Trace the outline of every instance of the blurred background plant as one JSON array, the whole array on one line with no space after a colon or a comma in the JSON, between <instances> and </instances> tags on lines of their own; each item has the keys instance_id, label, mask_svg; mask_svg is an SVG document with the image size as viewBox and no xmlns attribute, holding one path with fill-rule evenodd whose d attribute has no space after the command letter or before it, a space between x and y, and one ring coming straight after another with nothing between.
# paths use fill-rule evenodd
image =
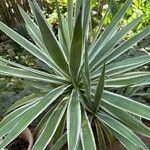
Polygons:
<instances>
[{"instance_id":1,"label":"blurred background plant","mask_svg":"<svg viewBox=\"0 0 150 150\"><path fill-rule=\"evenodd\" d=\"M129 33L130 38L134 33L135 32L139 31L141 28L146 26L150 24L150 1L146 0L133 0L132 6L128 9L126 14L122 21L121 25L124 26L136 18L141 15L143 15L143 16L140 23ZM95 29L98 28L99 22L96 22L100 20L96 18L102 18L102 16L104 16L110 6L111 14L106 17L104 23L105 27L106 26L110 23L111 19L117 12L117 11L123 4L126 0L93 0L93 8L94 8L92 20L93 24L95 27Z\"/></svg>"}]
</instances>

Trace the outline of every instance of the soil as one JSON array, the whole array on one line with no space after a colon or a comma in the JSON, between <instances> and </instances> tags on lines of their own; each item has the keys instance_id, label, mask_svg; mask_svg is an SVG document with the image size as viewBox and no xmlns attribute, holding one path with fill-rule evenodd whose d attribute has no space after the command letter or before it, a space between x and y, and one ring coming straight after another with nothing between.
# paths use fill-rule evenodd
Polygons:
<instances>
[{"instance_id":1,"label":"soil","mask_svg":"<svg viewBox=\"0 0 150 150\"><path fill-rule=\"evenodd\" d=\"M28 142L26 140L22 139L18 139L20 138L16 139L12 142L6 147L6 150L27 150L28 148Z\"/></svg>"}]
</instances>

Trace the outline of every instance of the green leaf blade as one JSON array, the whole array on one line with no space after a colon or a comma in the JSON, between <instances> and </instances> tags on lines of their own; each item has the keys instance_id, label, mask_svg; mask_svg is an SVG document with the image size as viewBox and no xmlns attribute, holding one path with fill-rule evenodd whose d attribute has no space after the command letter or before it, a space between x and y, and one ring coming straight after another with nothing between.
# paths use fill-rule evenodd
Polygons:
<instances>
[{"instance_id":1,"label":"green leaf blade","mask_svg":"<svg viewBox=\"0 0 150 150\"><path fill-rule=\"evenodd\" d=\"M82 47L83 49L82 44L82 38L83 40L82 31L83 33L82 29L82 25L81 20L82 16L81 9L77 19L75 26L74 32L73 34L73 38L70 51L70 56L69 65L72 78L74 85L77 86L78 80L79 71L81 66L80 67L82 60L82 54L83 56Z\"/></svg>"},{"instance_id":2,"label":"green leaf blade","mask_svg":"<svg viewBox=\"0 0 150 150\"><path fill-rule=\"evenodd\" d=\"M54 34L50 26L46 20L40 9L38 5L34 0L33 3L34 10L38 24L43 38L43 40L47 49L49 53L49 54L54 61L58 66L59 68L60 66L60 70L61 68L68 77L69 74L68 65L66 61L64 56L63 51Z\"/></svg>"},{"instance_id":3,"label":"green leaf blade","mask_svg":"<svg viewBox=\"0 0 150 150\"><path fill-rule=\"evenodd\" d=\"M69 31L70 39L72 39L73 29L73 0L67 0L67 10L68 14L67 12L68 25Z\"/></svg>"},{"instance_id":4,"label":"green leaf blade","mask_svg":"<svg viewBox=\"0 0 150 150\"><path fill-rule=\"evenodd\" d=\"M73 90L71 95L69 105L67 111L67 133L68 145L68 149L75 149L77 145L79 137L80 132L81 120L81 111L79 98L78 94L76 90Z\"/></svg>"},{"instance_id":5,"label":"green leaf blade","mask_svg":"<svg viewBox=\"0 0 150 150\"><path fill-rule=\"evenodd\" d=\"M41 33L38 27L33 21L22 8L18 5L19 11L23 18L25 23L26 28L29 34L34 41L40 49L42 51L46 53L47 55L47 50L44 44Z\"/></svg>"},{"instance_id":6,"label":"green leaf blade","mask_svg":"<svg viewBox=\"0 0 150 150\"><path fill-rule=\"evenodd\" d=\"M38 101L42 99L46 93L42 92L38 92L40 93L35 93L24 97L16 101L7 111L7 113L8 113L22 106L33 102L33 103Z\"/></svg>"},{"instance_id":7,"label":"green leaf blade","mask_svg":"<svg viewBox=\"0 0 150 150\"><path fill-rule=\"evenodd\" d=\"M129 150L139 150L139 148L137 148L137 146L132 143L132 142L125 138L120 134L118 133L114 130L110 129L113 134L120 142L123 146Z\"/></svg>"},{"instance_id":8,"label":"green leaf blade","mask_svg":"<svg viewBox=\"0 0 150 150\"><path fill-rule=\"evenodd\" d=\"M96 130L98 142L98 148L104 150L106 150L106 144L104 134L101 126L99 122L96 120L95 123Z\"/></svg>"},{"instance_id":9,"label":"green leaf blade","mask_svg":"<svg viewBox=\"0 0 150 150\"><path fill-rule=\"evenodd\" d=\"M111 52L108 57L105 58L106 62L109 63L113 61L113 60L117 58L122 54L124 53L131 47L139 41L145 37L150 34L150 26L146 27L142 30L142 31L138 33L134 36L122 44Z\"/></svg>"},{"instance_id":10,"label":"green leaf blade","mask_svg":"<svg viewBox=\"0 0 150 150\"><path fill-rule=\"evenodd\" d=\"M139 137L135 134L128 128L118 121L110 116L106 114L102 113L98 114L97 115L98 119L103 122L109 127L114 130L118 133L122 135L125 138L131 142L133 142L131 143L137 147L141 148L145 150L148 150L148 147L141 141Z\"/></svg>"},{"instance_id":11,"label":"green leaf blade","mask_svg":"<svg viewBox=\"0 0 150 150\"><path fill-rule=\"evenodd\" d=\"M67 133L64 133L59 139L52 147L51 150L58 150L62 148L67 142Z\"/></svg>"},{"instance_id":12,"label":"green leaf blade","mask_svg":"<svg viewBox=\"0 0 150 150\"><path fill-rule=\"evenodd\" d=\"M21 118L17 124L12 130L10 134L8 134L1 144L0 147L0 149L4 148L6 146L22 132L31 122L49 106L53 102L63 93L66 88L69 88L67 87L61 86L57 88L47 94L43 99L44 100L42 100L27 111L23 117Z\"/></svg>"},{"instance_id":13,"label":"green leaf blade","mask_svg":"<svg viewBox=\"0 0 150 150\"><path fill-rule=\"evenodd\" d=\"M112 36L118 27L118 24L121 19L124 15L129 6L131 5L132 1L133 0L127 0L120 10L119 10L115 16L112 21L103 33L99 38L96 43L93 47L91 47L92 49L90 55L90 63L92 59L93 60L98 53L99 52L99 48L100 50L110 38L111 36L112 38Z\"/></svg>"},{"instance_id":14,"label":"green leaf blade","mask_svg":"<svg viewBox=\"0 0 150 150\"><path fill-rule=\"evenodd\" d=\"M39 136L32 148L34 150L41 149L41 150L46 148L46 147L51 140L53 136L56 131L57 128L66 109L66 101L62 101L55 109L50 117L47 122L45 126L45 127L42 132Z\"/></svg>"},{"instance_id":15,"label":"green leaf blade","mask_svg":"<svg viewBox=\"0 0 150 150\"><path fill-rule=\"evenodd\" d=\"M122 96L121 95L106 91L104 91L103 96L103 101L104 101L109 104L113 106L128 112L140 117L144 118L148 120L150 120L150 107L141 103L137 102L126 97Z\"/></svg>"},{"instance_id":16,"label":"green leaf blade","mask_svg":"<svg viewBox=\"0 0 150 150\"><path fill-rule=\"evenodd\" d=\"M81 134L80 132L81 137L81 141L83 149L84 150L88 150L86 149L92 150L96 150L96 146L94 137L92 129L86 113L85 110L82 112L82 116L81 129Z\"/></svg>"},{"instance_id":17,"label":"green leaf blade","mask_svg":"<svg viewBox=\"0 0 150 150\"><path fill-rule=\"evenodd\" d=\"M98 110L99 107L101 107L101 102L102 100L101 99L103 94L104 86L105 82L104 84L105 80L105 64L104 64L102 72L97 85L95 94L94 103L94 107L93 105L94 112Z\"/></svg>"},{"instance_id":18,"label":"green leaf blade","mask_svg":"<svg viewBox=\"0 0 150 150\"><path fill-rule=\"evenodd\" d=\"M140 121L133 116L126 112L122 110L112 106L104 102L103 103L104 110L105 110L109 113L110 113L119 120L123 122L125 124L129 126L136 132L143 135L143 134L148 137L150 137L150 128L145 125Z\"/></svg>"},{"instance_id":19,"label":"green leaf blade","mask_svg":"<svg viewBox=\"0 0 150 150\"><path fill-rule=\"evenodd\" d=\"M39 59L51 68L51 67L57 72L59 73L63 72L56 66L56 63L55 65L53 61L51 61L51 59L46 55L44 54L46 53L41 52L41 50L36 46L23 37L13 30L4 24L5 23L0 22L0 29L12 39L16 42L21 46L27 50L29 52Z\"/></svg>"},{"instance_id":20,"label":"green leaf blade","mask_svg":"<svg viewBox=\"0 0 150 150\"><path fill-rule=\"evenodd\" d=\"M109 41L100 49L98 54L97 54L93 60L94 61L91 61L90 65L92 68L92 70L91 71L96 69L97 68L98 68L100 62L108 55L109 55L109 54L115 46L116 45L122 40L124 35L125 35L140 21L141 17L138 17L123 28L116 33L115 34L115 35L111 37Z\"/></svg>"},{"instance_id":21,"label":"green leaf blade","mask_svg":"<svg viewBox=\"0 0 150 150\"><path fill-rule=\"evenodd\" d=\"M60 33L62 37L62 39L64 46L64 53L67 60L68 60L69 56L69 48L67 42L67 40L65 34L66 34L63 26L64 25L63 22L61 14L59 7L58 0L55 0L56 5L57 13L59 24L60 28L59 26L60 30L61 33Z\"/></svg>"}]
</instances>

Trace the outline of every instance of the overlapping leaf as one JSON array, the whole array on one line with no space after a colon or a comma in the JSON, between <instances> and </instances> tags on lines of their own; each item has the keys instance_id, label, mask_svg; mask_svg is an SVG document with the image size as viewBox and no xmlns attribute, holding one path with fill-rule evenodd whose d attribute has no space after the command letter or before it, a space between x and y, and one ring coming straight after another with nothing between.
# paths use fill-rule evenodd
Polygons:
<instances>
[{"instance_id":1,"label":"overlapping leaf","mask_svg":"<svg viewBox=\"0 0 150 150\"><path fill-rule=\"evenodd\" d=\"M37 21L41 32L44 43L51 57L58 67L63 70L64 73L68 76L69 74L68 65L65 59L63 50L55 36L50 26L44 16L38 5L35 1L33 1L33 5L36 18Z\"/></svg>"},{"instance_id":2,"label":"overlapping leaf","mask_svg":"<svg viewBox=\"0 0 150 150\"><path fill-rule=\"evenodd\" d=\"M16 125L11 131L11 134L8 134L1 144L0 147L0 149L4 148L8 144L20 134L34 119L40 114L54 101L62 94L67 87L65 89L64 86L62 86L60 87L55 89L47 94L43 99L43 100L36 104L32 107L30 107L30 109L19 119Z\"/></svg>"},{"instance_id":3,"label":"overlapping leaf","mask_svg":"<svg viewBox=\"0 0 150 150\"><path fill-rule=\"evenodd\" d=\"M121 135L131 143L133 143L130 145L134 145L132 147L135 145L136 148L141 148L145 150L148 150L148 147L141 141L139 137L135 134L128 128L118 121L110 116L106 114L102 113L98 114L97 115L98 119L104 123L110 128L116 132Z\"/></svg>"},{"instance_id":4,"label":"overlapping leaf","mask_svg":"<svg viewBox=\"0 0 150 150\"><path fill-rule=\"evenodd\" d=\"M80 132L81 120L81 113L80 102L78 94L76 90L73 90L69 101L70 101L69 104L67 111L67 137L68 145L68 149L75 149L77 145L79 137Z\"/></svg>"}]
</instances>

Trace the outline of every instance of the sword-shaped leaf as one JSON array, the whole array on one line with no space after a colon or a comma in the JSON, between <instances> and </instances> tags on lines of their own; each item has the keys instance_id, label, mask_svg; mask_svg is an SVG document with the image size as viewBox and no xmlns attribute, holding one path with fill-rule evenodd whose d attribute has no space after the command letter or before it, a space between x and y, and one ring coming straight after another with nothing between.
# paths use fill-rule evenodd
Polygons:
<instances>
[{"instance_id":1,"label":"sword-shaped leaf","mask_svg":"<svg viewBox=\"0 0 150 150\"><path fill-rule=\"evenodd\" d=\"M35 93L24 97L16 101L7 111L7 113L8 113L22 106L33 102L34 103L42 99L46 93L47 92L38 92L40 93Z\"/></svg>"},{"instance_id":2,"label":"sword-shaped leaf","mask_svg":"<svg viewBox=\"0 0 150 150\"><path fill-rule=\"evenodd\" d=\"M49 109L40 121L37 125L34 131L33 136L33 137L36 141L37 139L38 138L40 134L43 130L44 129L47 122L49 118L53 112L57 105L57 103Z\"/></svg>"},{"instance_id":3,"label":"sword-shaped leaf","mask_svg":"<svg viewBox=\"0 0 150 150\"><path fill-rule=\"evenodd\" d=\"M30 108L31 110L32 108L36 103L35 104L33 103L31 104L27 104L15 110L6 116L0 123L0 137L2 137L8 133L11 132L11 131L20 120Z\"/></svg>"},{"instance_id":4,"label":"sword-shaped leaf","mask_svg":"<svg viewBox=\"0 0 150 150\"><path fill-rule=\"evenodd\" d=\"M58 0L55 0L56 4L57 13L59 24L59 28L61 33L60 33L62 37L61 39L62 39L64 46L65 49L64 50L65 56L68 61L69 55L69 48L67 42L67 40L65 34L66 34L63 26L64 25L62 19L61 13L59 7Z\"/></svg>"},{"instance_id":5,"label":"sword-shaped leaf","mask_svg":"<svg viewBox=\"0 0 150 150\"><path fill-rule=\"evenodd\" d=\"M38 27L29 16L20 6L18 6L20 13L22 16L25 22L25 25L28 32L31 37L40 49L42 51L46 53L46 55L47 53L48 55L47 50L44 44L41 33Z\"/></svg>"},{"instance_id":6,"label":"sword-shaped leaf","mask_svg":"<svg viewBox=\"0 0 150 150\"><path fill-rule=\"evenodd\" d=\"M98 65L102 65L102 63L104 61L107 63L109 63L113 61L113 60L117 58L122 54L124 53L131 47L139 41L145 37L150 34L150 26L146 27L142 30L142 31L138 33L134 36L122 44L116 48L105 58L104 58L105 60L101 61L101 64Z\"/></svg>"},{"instance_id":7,"label":"sword-shaped leaf","mask_svg":"<svg viewBox=\"0 0 150 150\"><path fill-rule=\"evenodd\" d=\"M22 69L14 67L12 67L5 65L1 64L1 61L0 63L0 74L3 75L8 76L12 76L20 78L30 79L34 80L45 81L50 83L54 83L59 84L60 82L60 80L55 78L52 74L52 77L49 73L49 77L46 77L44 74L44 76L40 74L35 74L37 73L32 72Z\"/></svg>"},{"instance_id":8,"label":"sword-shaped leaf","mask_svg":"<svg viewBox=\"0 0 150 150\"><path fill-rule=\"evenodd\" d=\"M43 40L47 49L49 53L49 54L58 67L62 70L63 70L64 73L67 77L69 74L68 65L65 59L63 50L60 45L53 32L50 26L47 21L38 5L35 1L33 1L34 13L35 11L36 19L37 20L42 36Z\"/></svg>"},{"instance_id":9,"label":"sword-shaped leaf","mask_svg":"<svg viewBox=\"0 0 150 150\"><path fill-rule=\"evenodd\" d=\"M66 101L62 101L62 102L58 104L58 105L54 110L50 116L44 128L39 136L36 141L32 148L32 150L37 150L37 149L41 150L45 149L48 144L51 140L53 136L56 131L59 124L65 112L66 108L67 104L66 106Z\"/></svg>"},{"instance_id":10,"label":"sword-shaped leaf","mask_svg":"<svg viewBox=\"0 0 150 150\"><path fill-rule=\"evenodd\" d=\"M90 59L90 63L92 59L93 60L98 53L99 51L112 36L114 34L118 27L118 24L126 12L129 6L131 5L132 1L133 0L127 0L120 10L117 13L114 17L111 22L106 29L99 38L96 43L94 47L90 47L92 48L89 59Z\"/></svg>"},{"instance_id":11,"label":"sword-shaped leaf","mask_svg":"<svg viewBox=\"0 0 150 150\"><path fill-rule=\"evenodd\" d=\"M92 68L92 70L96 70L94 69L98 68L100 62L108 55L109 55L109 54L118 43L119 42L122 40L123 36L127 34L136 24L140 21L141 17L139 17L137 18L133 21L127 25L115 34L104 46L100 49L98 54L97 54L93 60L94 61L91 61L90 65Z\"/></svg>"},{"instance_id":12,"label":"sword-shaped leaf","mask_svg":"<svg viewBox=\"0 0 150 150\"><path fill-rule=\"evenodd\" d=\"M25 66L11 61L9 60L3 59L5 58L0 57L0 64L4 62L5 63L9 65L9 66L13 66L18 68L22 68L21 69L26 71L27 72L28 71L30 75L30 72L36 74L37 74L39 75L37 76L42 75L40 76L44 78L45 75L45 78L49 78L48 77L52 79L52 78L56 81L60 80L58 81L63 80L61 81L66 80L64 78L57 75L49 74L51 73L46 73L46 72L35 69L28 67Z\"/></svg>"},{"instance_id":13,"label":"sword-shaped leaf","mask_svg":"<svg viewBox=\"0 0 150 150\"><path fill-rule=\"evenodd\" d=\"M81 131L80 136L81 134L81 139L83 150L89 150L87 149L92 150L96 150L96 145L93 133L89 120L85 111L85 109L82 113L81 122Z\"/></svg>"},{"instance_id":14,"label":"sword-shaped leaf","mask_svg":"<svg viewBox=\"0 0 150 150\"><path fill-rule=\"evenodd\" d=\"M79 136L79 138L78 143L75 150L83 150L81 140Z\"/></svg>"},{"instance_id":15,"label":"sword-shaped leaf","mask_svg":"<svg viewBox=\"0 0 150 150\"><path fill-rule=\"evenodd\" d=\"M137 68L146 64L146 63L150 62L150 55L143 55L145 56L141 56L127 59L123 60L113 63L108 64L106 67L106 73L109 77L118 75L132 70L133 69ZM91 73L91 77L92 77L91 79L93 80L99 77L100 74L102 70L102 66L101 68Z\"/></svg>"},{"instance_id":16,"label":"sword-shaped leaf","mask_svg":"<svg viewBox=\"0 0 150 150\"><path fill-rule=\"evenodd\" d=\"M101 107L102 98L101 100L103 93L104 88L105 76L105 64L102 71L102 72L97 85L95 93L94 104L93 108L94 112L98 110L99 108L100 107Z\"/></svg>"},{"instance_id":17,"label":"sword-shaped leaf","mask_svg":"<svg viewBox=\"0 0 150 150\"><path fill-rule=\"evenodd\" d=\"M110 129L110 130L114 136L118 139L123 146L129 150L138 150L140 149L129 140L125 138L125 137L118 133L114 130Z\"/></svg>"},{"instance_id":18,"label":"sword-shaped leaf","mask_svg":"<svg viewBox=\"0 0 150 150\"><path fill-rule=\"evenodd\" d=\"M98 113L97 116L97 118L105 124L110 128L113 130L114 130L119 134L121 135L128 140L134 145L138 148L145 149L143 150L148 150L148 147L141 141L139 137L135 134L128 128L124 125L109 115L102 113Z\"/></svg>"},{"instance_id":19,"label":"sword-shaped leaf","mask_svg":"<svg viewBox=\"0 0 150 150\"><path fill-rule=\"evenodd\" d=\"M106 87L117 87L115 88L124 87L131 86L136 87L145 85L149 85L150 83L150 74L146 73L146 74L139 75L135 75L128 77L121 77L121 76L117 78L118 77L111 79L107 79L105 83Z\"/></svg>"},{"instance_id":20,"label":"sword-shaped leaf","mask_svg":"<svg viewBox=\"0 0 150 150\"><path fill-rule=\"evenodd\" d=\"M150 107L141 103L134 101L126 97L110 92L106 91L104 91L103 96L103 101L117 108L121 109L137 116L144 118L148 120L150 120Z\"/></svg>"},{"instance_id":21,"label":"sword-shaped leaf","mask_svg":"<svg viewBox=\"0 0 150 150\"><path fill-rule=\"evenodd\" d=\"M89 32L88 28L89 30L89 23L91 11L91 0L86 0L86 2L84 10L84 14L83 27L83 35L86 40L87 40Z\"/></svg>"},{"instance_id":22,"label":"sword-shaped leaf","mask_svg":"<svg viewBox=\"0 0 150 150\"><path fill-rule=\"evenodd\" d=\"M73 7L73 0L67 0L67 13L68 25L70 38L70 42L72 40L73 28L73 12L74 14Z\"/></svg>"},{"instance_id":23,"label":"sword-shaped leaf","mask_svg":"<svg viewBox=\"0 0 150 150\"><path fill-rule=\"evenodd\" d=\"M79 96L77 91L75 90L73 90L69 101L69 105L67 111L67 132L68 148L69 150L74 149L76 148L79 138L80 131L81 121L81 112Z\"/></svg>"},{"instance_id":24,"label":"sword-shaped leaf","mask_svg":"<svg viewBox=\"0 0 150 150\"><path fill-rule=\"evenodd\" d=\"M140 134L144 135L143 134L148 137L150 137L150 128L145 125L140 121L133 116L126 112L113 106L108 104L104 102L103 101L103 105L102 103L104 110L105 110L113 116L117 118L119 120L125 124L129 126L136 132L139 134Z\"/></svg>"},{"instance_id":25,"label":"sword-shaped leaf","mask_svg":"<svg viewBox=\"0 0 150 150\"><path fill-rule=\"evenodd\" d=\"M6 34L12 39L16 42L21 46L27 50L29 52L39 59L46 64L51 68L52 68L57 72L58 72L60 75L62 71L57 67L54 63L45 53L41 52L41 50L36 46L23 37L13 30L6 25L4 23L0 22L0 30L1 30Z\"/></svg>"},{"instance_id":26,"label":"sword-shaped leaf","mask_svg":"<svg viewBox=\"0 0 150 150\"><path fill-rule=\"evenodd\" d=\"M118 7L116 3L116 0L110 0L110 4L109 4L111 11L112 16L113 18L116 14L118 10Z\"/></svg>"},{"instance_id":27,"label":"sword-shaped leaf","mask_svg":"<svg viewBox=\"0 0 150 150\"><path fill-rule=\"evenodd\" d=\"M8 134L1 144L0 147L0 149L4 148L9 143L19 135L32 121L36 118L50 105L64 92L67 87L61 86L57 88L50 92L38 103L31 108L33 109L29 109L25 114L19 121L15 127L11 130L10 134Z\"/></svg>"},{"instance_id":28,"label":"sword-shaped leaf","mask_svg":"<svg viewBox=\"0 0 150 150\"><path fill-rule=\"evenodd\" d=\"M81 9L76 22L74 31L73 36L70 52L70 58L69 62L71 75L72 77L72 81L74 84L74 86L77 86L78 79L79 75L79 73L81 66L83 52L82 49L83 48L82 43L83 38L82 31L83 33L82 28L82 14Z\"/></svg>"},{"instance_id":29,"label":"sword-shaped leaf","mask_svg":"<svg viewBox=\"0 0 150 150\"><path fill-rule=\"evenodd\" d=\"M96 133L98 141L98 148L101 150L106 150L106 146L104 134L101 126L99 122L97 121L95 121Z\"/></svg>"}]
</instances>

